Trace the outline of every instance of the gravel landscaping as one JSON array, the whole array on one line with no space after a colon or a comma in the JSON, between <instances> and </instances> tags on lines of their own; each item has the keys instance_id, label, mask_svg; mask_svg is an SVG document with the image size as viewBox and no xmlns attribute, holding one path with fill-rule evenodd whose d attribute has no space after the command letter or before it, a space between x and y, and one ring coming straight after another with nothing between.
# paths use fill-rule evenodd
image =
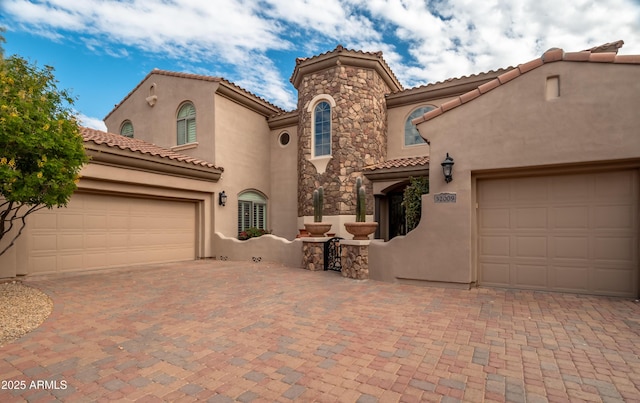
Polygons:
<instances>
[{"instance_id":1,"label":"gravel landscaping","mask_svg":"<svg viewBox=\"0 0 640 403\"><path fill-rule=\"evenodd\" d=\"M0 347L19 338L38 327L50 314L52 310L53 304L50 298L42 292L34 288L25 285L20 282L14 281L0 284Z\"/></svg>"}]
</instances>

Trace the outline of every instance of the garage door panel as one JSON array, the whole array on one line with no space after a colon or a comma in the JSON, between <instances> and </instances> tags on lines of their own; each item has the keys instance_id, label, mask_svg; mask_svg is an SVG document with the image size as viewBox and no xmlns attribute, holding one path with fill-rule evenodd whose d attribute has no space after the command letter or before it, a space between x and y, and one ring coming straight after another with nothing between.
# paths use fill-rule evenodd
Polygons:
<instances>
[{"instance_id":1,"label":"garage door panel","mask_svg":"<svg viewBox=\"0 0 640 403\"><path fill-rule=\"evenodd\" d=\"M481 264L481 269L484 276L483 280L484 284L496 286L502 286L507 287L510 283L510 267L509 263L486 262Z\"/></svg>"},{"instance_id":2,"label":"garage door panel","mask_svg":"<svg viewBox=\"0 0 640 403\"><path fill-rule=\"evenodd\" d=\"M513 265L515 272L515 285L525 288L547 287L547 265L518 264Z\"/></svg>"},{"instance_id":3,"label":"garage door panel","mask_svg":"<svg viewBox=\"0 0 640 403\"><path fill-rule=\"evenodd\" d=\"M589 281L590 271L589 267L583 264L578 266L571 266L555 265L553 270L550 273L550 285L549 289L560 291L585 293L589 291Z\"/></svg>"},{"instance_id":4,"label":"garage door panel","mask_svg":"<svg viewBox=\"0 0 640 403\"><path fill-rule=\"evenodd\" d=\"M551 238L550 246L551 244L550 256L551 258L570 259L581 259L583 263L589 259L589 238L586 236L555 236Z\"/></svg>"},{"instance_id":5,"label":"garage door panel","mask_svg":"<svg viewBox=\"0 0 640 403\"><path fill-rule=\"evenodd\" d=\"M493 229L506 229L510 228L510 210L503 208L487 208L481 212L480 216L480 220L481 224L484 228L488 230Z\"/></svg>"},{"instance_id":6,"label":"garage door panel","mask_svg":"<svg viewBox=\"0 0 640 403\"><path fill-rule=\"evenodd\" d=\"M612 236L608 237L594 237L594 258L600 260L605 260L622 261L632 263L634 259L635 243L635 239L631 237L615 237Z\"/></svg>"},{"instance_id":7,"label":"garage door panel","mask_svg":"<svg viewBox=\"0 0 640 403\"><path fill-rule=\"evenodd\" d=\"M557 229L585 229L589 228L590 216L588 207L574 204L558 207L552 207L552 220L550 223L551 227Z\"/></svg>"},{"instance_id":8,"label":"garage door panel","mask_svg":"<svg viewBox=\"0 0 640 403\"><path fill-rule=\"evenodd\" d=\"M513 210L515 214L515 228L520 230L535 229L546 229L548 225L547 218L548 212L546 207L538 207L534 208L517 208Z\"/></svg>"},{"instance_id":9,"label":"garage door panel","mask_svg":"<svg viewBox=\"0 0 640 403\"><path fill-rule=\"evenodd\" d=\"M616 172L602 173L595 175L595 198L613 201L618 199L625 201L635 196L636 190L636 177L634 171Z\"/></svg>"},{"instance_id":10,"label":"garage door panel","mask_svg":"<svg viewBox=\"0 0 640 403\"><path fill-rule=\"evenodd\" d=\"M633 222L635 216L634 211L634 207L628 204L624 205L617 204L615 205L602 205L594 206L594 228L599 229L614 229L629 230L634 227Z\"/></svg>"},{"instance_id":11,"label":"garage door panel","mask_svg":"<svg viewBox=\"0 0 640 403\"><path fill-rule=\"evenodd\" d=\"M511 200L516 202L521 201L525 201L529 203L544 202L548 199L547 191L548 193L548 182L541 178L533 178L525 178L515 183L511 181L507 180L511 186Z\"/></svg>"},{"instance_id":12,"label":"garage door panel","mask_svg":"<svg viewBox=\"0 0 640 403\"><path fill-rule=\"evenodd\" d=\"M119 196L79 193L73 195L67 208L38 213L33 218L29 238L29 273L77 270L145 263L195 259L196 203L169 200L134 198Z\"/></svg>"},{"instance_id":13,"label":"garage door panel","mask_svg":"<svg viewBox=\"0 0 640 403\"><path fill-rule=\"evenodd\" d=\"M513 257L520 258L524 257L527 258L545 258L547 255L547 240L546 236L542 237L536 236L515 236L516 248L516 255Z\"/></svg>"},{"instance_id":14,"label":"garage door panel","mask_svg":"<svg viewBox=\"0 0 640 403\"><path fill-rule=\"evenodd\" d=\"M592 182L588 177L574 176L559 176L550 178L552 195L555 202L564 203L570 203L576 201L580 201L588 198L591 191Z\"/></svg>"},{"instance_id":15,"label":"garage door panel","mask_svg":"<svg viewBox=\"0 0 640 403\"><path fill-rule=\"evenodd\" d=\"M486 180L478 180L478 280L480 284L519 288L634 297L638 295L638 174L636 170L623 171Z\"/></svg>"},{"instance_id":16,"label":"garage door panel","mask_svg":"<svg viewBox=\"0 0 640 403\"><path fill-rule=\"evenodd\" d=\"M633 273L631 270L617 269L609 267L610 268L595 269L593 276L594 291L609 295L615 295L619 294L632 293L634 292L633 278Z\"/></svg>"},{"instance_id":17,"label":"garage door panel","mask_svg":"<svg viewBox=\"0 0 640 403\"><path fill-rule=\"evenodd\" d=\"M482 238L480 245L480 253L485 257L510 257L510 236L491 236L489 235Z\"/></svg>"}]
</instances>

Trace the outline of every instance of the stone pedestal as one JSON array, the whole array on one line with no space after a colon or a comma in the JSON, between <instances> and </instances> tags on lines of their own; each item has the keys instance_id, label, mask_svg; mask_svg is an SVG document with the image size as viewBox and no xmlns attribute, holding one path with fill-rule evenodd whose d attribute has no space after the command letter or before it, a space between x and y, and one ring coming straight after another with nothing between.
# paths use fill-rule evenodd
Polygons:
<instances>
[{"instance_id":1,"label":"stone pedestal","mask_svg":"<svg viewBox=\"0 0 640 403\"><path fill-rule=\"evenodd\" d=\"M344 240L340 241L341 249L341 257L342 275L349 278L362 280L369 278L368 257L369 247L370 241Z\"/></svg>"},{"instance_id":2,"label":"stone pedestal","mask_svg":"<svg viewBox=\"0 0 640 403\"><path fill-rule=\"evenodd\" d=\"M302 259L302 268L312 271L320 271L324 270L324 242L330 238L324 237L305 237L301 239L303 244Z\"/></svg>"}]
</instances>

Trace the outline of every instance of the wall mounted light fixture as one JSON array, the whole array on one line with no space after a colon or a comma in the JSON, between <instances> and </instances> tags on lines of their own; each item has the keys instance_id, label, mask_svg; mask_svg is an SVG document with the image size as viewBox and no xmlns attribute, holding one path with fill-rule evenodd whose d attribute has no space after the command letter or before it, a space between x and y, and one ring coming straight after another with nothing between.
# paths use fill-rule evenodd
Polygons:
<instances>
[{"instance_id":1,"label":"wall mounted light fixture","mask_svg":"<svg viewBox=\"0 0 640 403\"><path fill-rule=\"evenodd\" d=\"M441 164L446 183L448 183L452 181L452 170L454 163L454 161L452 157L451 158L447 152L445 160L441 163Z\"/></svg>"},{"instance_id":2,"label":"wall mounted light fixture","mask_svg":"<svg viewBox=\"0 0 640 403\"><path fill-rule=\"evenodd\" d=\"M224 190L223 191L219 193L219 205L221 206L226 206L227 196Z\"/></svg>"}]
</instances>

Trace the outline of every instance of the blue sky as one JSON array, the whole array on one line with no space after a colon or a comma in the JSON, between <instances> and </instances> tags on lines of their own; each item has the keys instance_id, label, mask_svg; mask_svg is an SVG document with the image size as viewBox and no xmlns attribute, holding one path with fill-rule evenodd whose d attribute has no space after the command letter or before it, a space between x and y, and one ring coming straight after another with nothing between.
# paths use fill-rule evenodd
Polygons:
<instances>
[{"instance_id":1,"label":"blue sky","mask_svg":"<svg viewBox=\"0 0 640 403\"><path fill-rule=\"evenodd\" d=\"M70 89L77 100L75 106L84 125L104 130L102 118L154 68L222 77L287 110L295 109L296 91L289 82L297 57L308 57L332 50L339 44L351 49L382 52L386 61L406 88L522 63L538 57L549 48L559 47L567 51L577 51L621 39L626 42L620 54L640 54L640 2L636 0L435 0L41 0L0 0L0 25L6 28L5 55L18 54L40 65L53 65L61 88Z\"/></svg>"}]
</instances>

